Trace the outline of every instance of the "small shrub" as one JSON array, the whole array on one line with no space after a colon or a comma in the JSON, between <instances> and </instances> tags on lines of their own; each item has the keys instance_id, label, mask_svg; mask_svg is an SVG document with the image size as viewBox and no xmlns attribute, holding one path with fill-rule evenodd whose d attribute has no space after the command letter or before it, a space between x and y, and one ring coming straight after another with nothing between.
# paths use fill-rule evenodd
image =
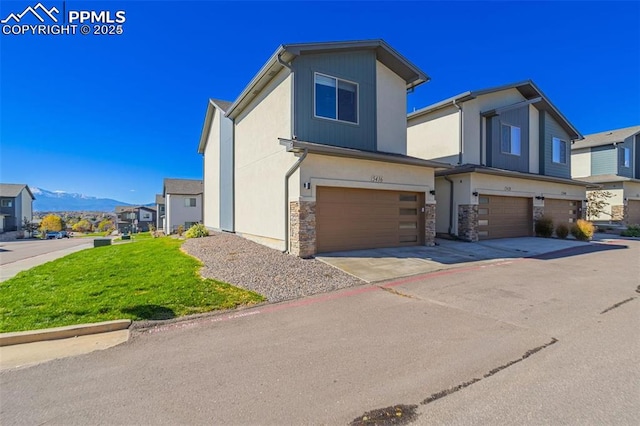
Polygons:
<instances>
[{"instance_id":1,"label":"small shrub","mask_svg":"<svg viewBox=\"0 0 640 426\"><path fill-rule=\"evenodd\" d=\"M582 241L589 241L593 237L594 231L594 226L592 223L582 219L579 219L571 228L571 233L577 240Z\"/></svg>"},{"instance_id":2,"label":"small shrub","mask_svg":"<svg viewBox=\"0 0 640 426\"><path fill-rule=\"evenodd\" d=\"M546 238L550 238L553 234L553 220L549 217L544 216L540 218L535 222L535 230L536 236L538 236Z\"/></svg>"},{"instance_id":3,"label":"small shrub","mask_svg":"<svg viewBox=\"0 0 640 426\"><path fill-rule=\"evenodd\" d=\"M186 238L198 238L205 237L209 235L209 232L203 224L196 224L187 230L185 234Z\"/></svg>"},{"instance_id":4,"label":"small shrub","mask_svg":"<svg viewBox=\"0 0 640 426\"><path fill-rule=\"evenodd\" d=\"M640 237L640 224L630 224L632 225L628 225L627 229L621 232L621 235L627 237Z\"/></svg>"},{"instance_id":5,"label":"small shrub","mask_svg":"<svg viewBox=\"0 0 640 426\"><path fill-rule=\"evenodd\" d=\"M182 236L184 232L184 227L183 225L179 225L177 228L176 232L178 236Z\"/></svg>"},{"instance_id":6,"label":"small shrub","mask_svg":"<svg viewBox=\"0 0 640 426\"><path fill-rule=\"evenodd\" d=\"M561 239L566 239L569 233L569 228L567 224L561 223L556 226L555 231L557 237Z\"/></svg>"}]
</instances>

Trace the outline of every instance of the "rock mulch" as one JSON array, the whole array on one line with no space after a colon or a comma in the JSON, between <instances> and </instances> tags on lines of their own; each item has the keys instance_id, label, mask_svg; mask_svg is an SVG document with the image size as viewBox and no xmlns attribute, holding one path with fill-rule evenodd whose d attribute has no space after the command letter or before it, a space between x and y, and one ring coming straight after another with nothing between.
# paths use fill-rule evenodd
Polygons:
<instances>
[{"instance_id":1,"label":"rock mulch","mask_svg":"<svg viewBox=\"0 0 640 426\"><path fill-rule=\"evenodd\" d=\"M187 253L201 260L204 265L201 271L201 276L229 283L241 288L254 291L264 296L271 302L277 302L354 286L364 284L363 281L315 259L301 259L258 244L233 234L213 232L209 237L189 239L181 246Z\"/></svg>"}]
</instances>

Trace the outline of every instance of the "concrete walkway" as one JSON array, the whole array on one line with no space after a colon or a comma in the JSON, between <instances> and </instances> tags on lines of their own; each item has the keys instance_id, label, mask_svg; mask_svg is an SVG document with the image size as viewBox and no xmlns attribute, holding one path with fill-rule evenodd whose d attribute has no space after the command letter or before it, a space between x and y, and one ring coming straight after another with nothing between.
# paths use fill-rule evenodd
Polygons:
<instances>
[{"instance_id":1,"label":"concrete walkway","mask_svg":"<svg viewBox=\"0 0 640 426\"><path fill-rule=\"evenodd\" d=\"M589 243L571 240L529 237L482 241L474 243L441 239L436 240L437 245L432 247L420 246L363 250L328 253L317 256L317 259L370 283L390 280L398 278L473 265L526 257L533 257L562 250L589 246L598 242Z\"/></svg>"}]
</instances>

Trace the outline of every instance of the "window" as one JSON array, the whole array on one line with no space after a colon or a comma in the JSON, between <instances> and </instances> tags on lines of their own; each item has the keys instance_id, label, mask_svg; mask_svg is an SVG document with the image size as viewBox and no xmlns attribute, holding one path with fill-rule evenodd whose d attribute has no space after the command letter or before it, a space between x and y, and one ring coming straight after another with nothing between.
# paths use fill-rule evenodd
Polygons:
<instances>
[{"instance_id":1,"label":"window","mask_svg":"<svg viewBox=\"0 0 640 426\"><path fill-rule=\"evenodd\" d=\"M554 137L552 139L552 161L555 163L566 164L567 160L567 142L558 138Z\"/></svg>"},{"instance_id":2,"label":"window","mask_svg":"<svg viewBox=\"0 0 640 426\"><path fill-rule=\"evenodd\" d=\"M184 199L185 205L185 207L196 207L196 198L186 198Z\"/></svg>"},{"instance_id":3,"label":"window","mask_svg":"<svg viewBox=\"0 0 640 426\"><path fill-rule=\"evenodd\" d=\"M151 212L148 212L144 211L142 212L141 213L141 220L145 221L149 221L152 220L152 216Z\"/></svg>"},{"instance_id":4,"label":"window","mask_svg":"<svg viewBox=\"0 0 640 426\"><path fill-rule=\"evenodd\" d=\"M197 224L197 222L185 222L185 229L188 229Z\"/></svg>"},{"instance_id":5,"label":"window","mask_svg":"<svg viewBox=\"0 0 640 426\"><path fill-rule=\"evenodd\" d=\"M12 207L12 200L7 199L3 199L2 201L1 199L0 206L3 207Z\"/></svg>"},{"instance_id":6,"label":"window","mask_svg":"<svg viewBox=\"0 0 640 426\"><path fill-rule=\"evenodd\" d=\"M630 156L631 152L629 148L624 147L620 147L620 162L622 167L630 167Z\"/></svg>"},{"instance_id":7,"label":"window","mask_svg":"<svg viewBox=\"0 0 640 426\"><path fill-rule=\"evenodd\" d=\"M519 127L513 126L506 124L501 124L501 151L505 153L519 156L521 152L521 130Z\"/></svg>"},{"instance_id":8,"label":"window","mask_svg":"<svg viewBox=\"0 0 640 426\"><path fill-rule=\"evenodd\" d=\"M318 117L353 123L358 123L358 85L354 83L328 76L316 73L315 76L315 116Z\"/></svg>"}]
</instances>

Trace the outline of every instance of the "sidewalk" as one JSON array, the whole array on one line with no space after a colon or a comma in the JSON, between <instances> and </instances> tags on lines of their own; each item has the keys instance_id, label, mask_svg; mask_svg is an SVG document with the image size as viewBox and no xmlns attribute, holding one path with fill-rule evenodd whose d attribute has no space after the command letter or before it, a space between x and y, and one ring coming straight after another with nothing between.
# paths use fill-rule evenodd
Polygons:
<instances>
[{"instance_id":1,"label":"sidewalk","mask_svg":"<svg viewBox=\"0 0 640 426\"><path fill-rule=\"evenodd\" d=\"M89 248L93 246L93 240L88 240L86 244L82 244L77 246L67 248L31 257L13 262L5 264L0 267L0 282L11 278L20 272L62 257L75 252Z\"/></svg>"}]
</instances>

